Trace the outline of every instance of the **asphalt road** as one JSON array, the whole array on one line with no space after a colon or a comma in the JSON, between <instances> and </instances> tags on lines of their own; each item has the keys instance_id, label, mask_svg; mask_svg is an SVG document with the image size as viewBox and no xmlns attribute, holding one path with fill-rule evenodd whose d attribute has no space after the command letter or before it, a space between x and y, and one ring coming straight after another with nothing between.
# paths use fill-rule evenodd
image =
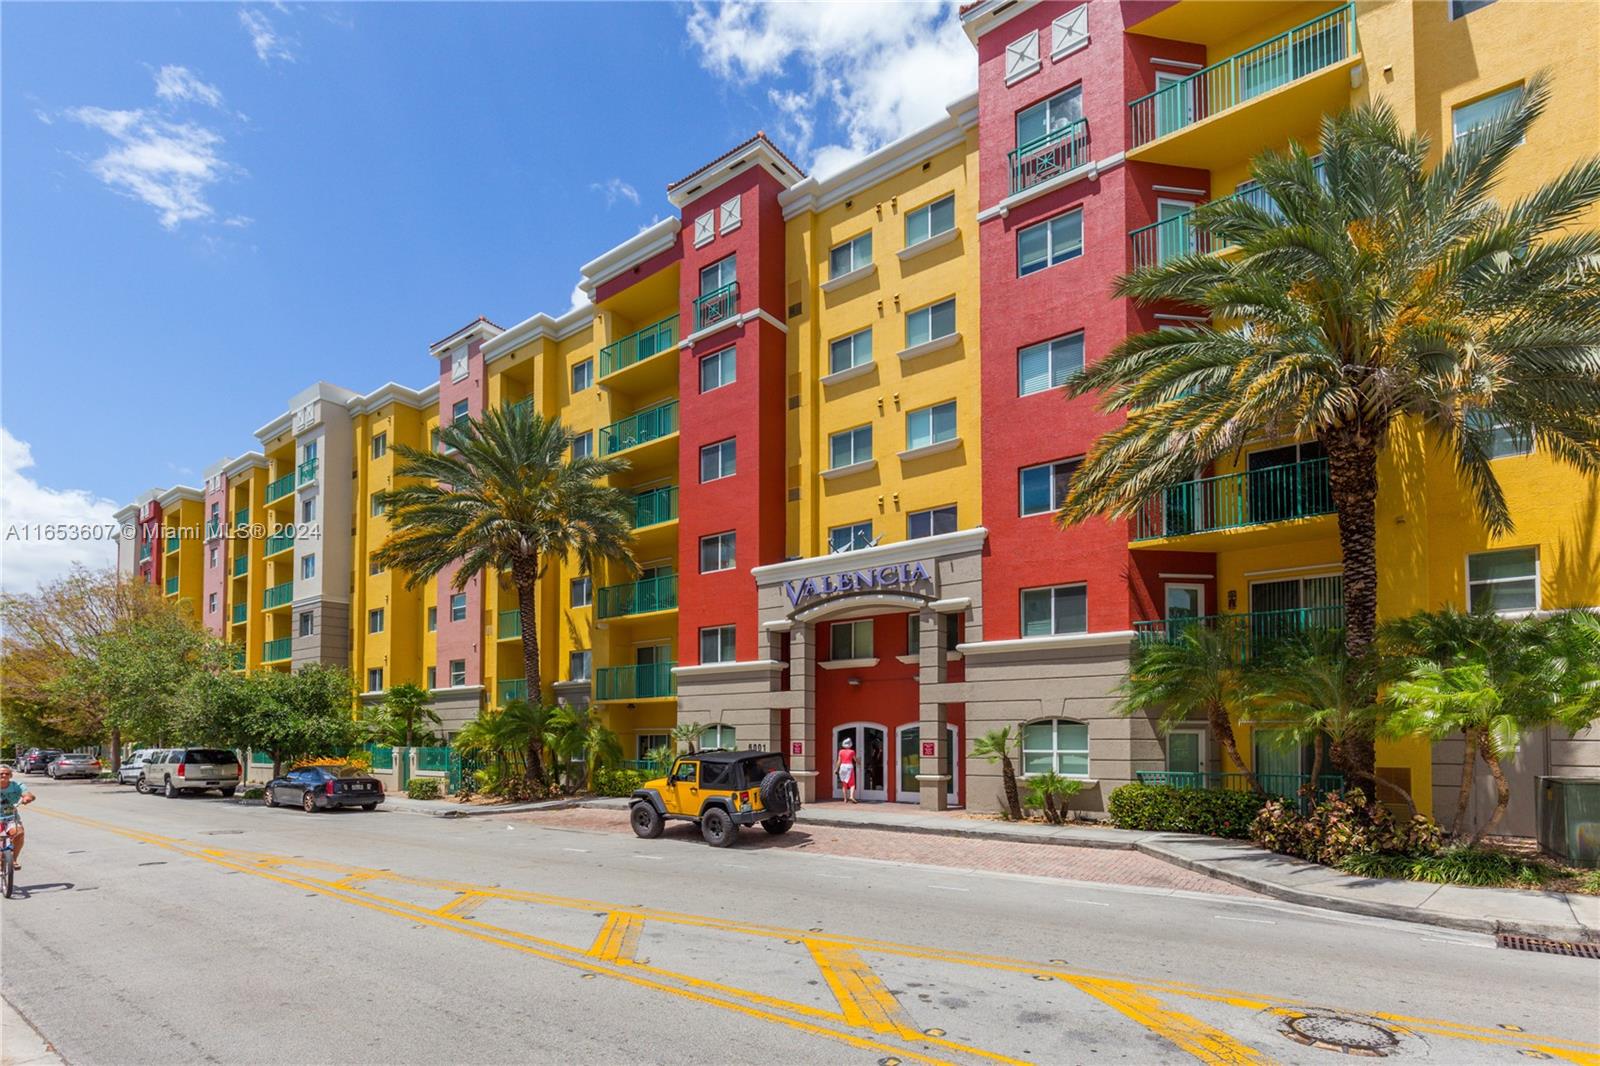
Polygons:
<instances>
[{"instance_id":1,"label":"asphalt road","mask_svg":"<svg viewBox=\"0 0 1600 1066\"><path fill-rule=\"evenodd\" d=\"M305 813L214 799L167 800L100 783L29 780L40 799L25 811L30 836L17 897L0 902L0 992L71 1063L754 1063L1085 1062L1340 1063L1344 1047L1378 1046L1392 1060L1600 1063L1600 962L1496 949L1487 938L1299 909L1282 903L809 854L804 848L712 849L679 832L657 841L493 819L445 820L394 812Z\"/></svg>"}]
</instances>

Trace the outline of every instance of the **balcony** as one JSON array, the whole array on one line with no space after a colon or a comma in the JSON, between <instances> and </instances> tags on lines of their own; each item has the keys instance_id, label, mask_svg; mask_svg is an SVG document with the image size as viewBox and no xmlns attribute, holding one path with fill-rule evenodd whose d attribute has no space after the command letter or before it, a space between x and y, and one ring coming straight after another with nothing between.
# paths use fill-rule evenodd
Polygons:
<instances>
[{"instance_id":1,"label":"balcony","mask_svg":"<svg viewBox=\"0 0 1600 1066\"><path fill-rule=\"evenodd\" d=\"M292 471L282 477L268 483L265 490L265 501L270 504L291 494L295 487L295 475Z\"/></svg>"},{"instance_id":2,"label":"balcony","mask_svg":"<svg viewBox=\"0 0 1600 1066\"><path fill-rule=\"evenodd\" d=\"M1325 605L1267 611L1194 617L1182 617L1135 622L1133 626L1139 644L1169 643L1198 627L1229 630L1237 641L1242 661L1255 661L1276 644L1300 633L1317 630L1325 631L1343 629L1345 622L1345 607L1341 604Z\"/></svg>"},{"instance_id":3,"label":"balcony","mask_svg":"<svg viewBox=\"0 0 1600 1066\"><path fill-rule=\"evenodd\" d=\"M502 707L508 702L527 699L527 684L525 679L513 679L499 682L497 686L497 702Z\"/></svg>"},{"instance_id":4,"label":"balcony","mask_svg":"<svg viewBox=\"0 0 1600 1066\"><path fill-rule=\"evenodd\" d=\"M676 434L678 430L678 402L674 400L646 410L601 428L599 432L600 455L609 456Z\"/></svg>"},{"instance_id":5,"label":"balcony","mask_svg":"<svg viewBox=\"0 0 1600 1066\"><path fill-rule=\"evenodd\" d=\"M243 576L248 572L248 555L242 554L233 559L232 568L232 576L236 577Z\"/></svg>"},{"instance_id":6,"label":"balcony","mask_svg":"<svg viewBox=\"0 0 1600 1066\"><path fill-rule=\"evenodd\" d=\"M286 637L264 642L262 659L264 663L269 663L285 661L290 658L292 651L292 637Z\"/></svg>"},{"instance_id":7,"label":"balcony","mask_svg":"<svg viewBox=\"0 0 1600 1066\"><path fill-rule=\"evenodd\" d=\"M1013 150L1008 156L1010 172L1010 193L1014 195L1058 176L1086 165L1089 161L1088 128L1086 119L1080 119L1037 140Z\"/></svg>"},{"instance_id":8,"label":"balcony","mask_svg":"<svg viewBox=\"0 0 1600 1066\"><path fill-rule=\"evenodd\" d=\"M603 379L635 365L645 360L675 348L678 341L678 316L674 314L602 348L599 354L599 377Z\"/></svg>"},{"instance_id":9,"label":"balcony","mask_svg":"<svg viewBox=\"0 0 1600 1066\"><path fill-rule=\"evenodd\" d=\"M678 488L674 486L664 486L634 495L634 517L633 528L642 529L673 521L678 518Z\"/></svg>"},{"instance_id":10,"label":"balcony","mask_svg":"<svg viewBox=\"0 0 1600 1066\"><path fill-rule=\"evenodd\" d=\"M302 486L315 482L317 476L318 460L313 456L301 463L298 468L298 484Z\"/></svg>"},{"instance_id":11,"label":"balcony","mask_svg":"<svg viewBox=\"0 0 1600 1066\"><path fill-rule=\"evenodd\" d=\"M596 701L629 701L675 697L676 691L673 670L675 662L661 662L650 664L600 668L596 671L594 685Z\"/></svg>"},{"instance_id":12,"label":"balcony","mask_svg":"<svg viewBox=\"0 0 1600 1066\"><path fill-rule=\"evenodd\" d=\"M269 557L292 548L294 541L293 529L290 529L267 538L264 549L264 557Z\"/></svg>"},{"instance_id":13,"label":"balcony","mask_svg":"<svg viewBox=\"0 0 1600 1066\"><path fill-rule=\"evenodd\" d=\"M1314 459L1189 481L1164 491L1158 498L1148 502L1135 516L1134 542L1195 535L1334 514L1326 457Z\"/></svg>"},{"instance_id":14,"label":"balcony","mask_svg":"<svg viewBox=\"0 0 1600 1066\"><path fill-rule=\"evenodd\" d=\"M250 510L247 506L236 511L234 517L234 525L237 527L249 525Z\"/></svg>"},{"instance_id":15,"label":"balcony","mask_svg":"<svg viewBox=\"0 0 1600 1066\"><path fill-rule=\"evenodd\" d=\"M232 668L237 671L243 671L246 667L246 654L244 648L235 648L232 653Z\"/></svg>"},{"instance_id":16,"label":"balcony","mask_svg":"<svg viewBox=\"0 0 1600 1066\"><path fill-rule=\"evenodd\" d=\"M148 561L152 555L152 545L148 541L140 545L138 557L140 562Z\"/></svg>"},{"instance_id":17,"label":"balcony","mask_svg":"<svg viewBox=\"0 0 1600 1066\"><path fill-rule=\"evenodd\" d=\"M247 604L241 603L237 603L231 606L231 620L232 624L243 624L247 619L248 610Z\"/></svg>"},{"instance_id":18,"label":"balcony","mask_svg":"<svg viewBox=\"0 0 1600 1066\"><path fill-rule=\"evenodd\" d=\"M522 634L521 620L519 607L514 609L499 611L497 618L497 640L503 640L520 639Z\"/></svg>"},{"instance_id":19,"label":"balcony","mask_svg":"<svg viewBox=\"0 0 1600 1066\"><path fill-rule=\"evenodd\" d=\"M738 307L739 287L736 281L698 297L694 303L696 332L732 322L737 316Z\"/></svg>"},{"instance_id":20,"label":"balcony","mask_svg":"<svg viewBox=\"0 0 1600 1066\"><path fill-rule=\"evenodd\" d=\"M175 576L166 578L164 583L165 595L170 596L176 595L179 589L179 581L178 577Z\"/></svg>"},{"instance_id":21,"label":"balcony","mask_svg":"<svg viewBox=\"0 0 1600 1066\"><path fill-rule=\"evenodd\" d=\"M289 581L267 588L263 594L263 610L268 610L287 605L292 601L293 593L293 582Z\"/></svg>"},{"instance_id":22,"label":"balcony","mask_svg":"<svg viewBox=\"0 0 1600 1066\"><path fill-rule=\"evenodd\" d=\"M1188 211L1130 231L1131 264L1134 269L1161 264L1184 254L1208 254L1226 251L1223 242L1193 220L1193 211ZM1231 195L1212 202L1243 201L1277 218L1282 217L1278 206L1264 188L1257 186L1238 191ZM1313 165L1319 177L1324 177L1323 164L1320 160Z\"/></svg>"},{"instance_id":23,"label":"balcony","mask_svg":"<svg viewBox=\"0 0 1600 1066\"><path fill-rule=\"evenodd\" d=\"M166 538L165 545L165 552L170 553L177 552L181 544L181 540L179 534L171 534Z\"/></svg>"},{"instance_id":24,"label":"balcony","mask_svg":"<svg viewBox=\"0 0 1600 1066\"><path fill-rule=\"evenodd\" d=\"M1323 113L1336 111L1348 104L1350 87L1346 71L1359 60L1354 4L1346 4L1130 102L1131 160L1203 167L1217 159L1250 156L1263 145L1274 144ZM1245 106L1269 96L1277 101L1273 108L1253 108Z\"/></svg>"},{"instance_id":25,"label":"balcony","mask_svg":"<svg viewBox=\"0 0 1600 1066\"><path fill-rule=\"evenodd\" d=\"M598 591L596 605L598 618L603 619L623 617L677 609L678 603L678 579L676 574L666 574L602 588Z\"/></svg>"}]
</instances>

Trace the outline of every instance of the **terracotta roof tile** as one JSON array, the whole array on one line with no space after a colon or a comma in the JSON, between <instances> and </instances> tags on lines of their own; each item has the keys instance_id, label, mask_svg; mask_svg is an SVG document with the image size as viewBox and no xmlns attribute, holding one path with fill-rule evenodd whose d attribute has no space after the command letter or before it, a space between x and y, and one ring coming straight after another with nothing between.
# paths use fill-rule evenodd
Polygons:
<instances>
[{"instance_id":1,"label":"terracotta roof tile","mask_svg":"<svg viewBox=\"0 0 1600 1066\"><path fill-rule=\"evenodd\" d=\"M480 315L466 326L454 330L449 334L437 341L429 347L434 347L481 323L486 324L494 328L503 332L503 328L489 320L484 316Z\"/></svg>"},{"instance_id":2,"label":"terracotta roof tile","mask_svg":"<svg viewBox=\"0 0 1600 1066\"><path fill-rule=\"evenodd\" d=\"M793 168L799 177L804 178L807 174L762 131L758 131L755 135L740 143L718 157L697 168L684 177L668 185L666 189L670 192L724 160L736 155L758 140L762 142L776 154Z\"/></svg>"}]
</instances>

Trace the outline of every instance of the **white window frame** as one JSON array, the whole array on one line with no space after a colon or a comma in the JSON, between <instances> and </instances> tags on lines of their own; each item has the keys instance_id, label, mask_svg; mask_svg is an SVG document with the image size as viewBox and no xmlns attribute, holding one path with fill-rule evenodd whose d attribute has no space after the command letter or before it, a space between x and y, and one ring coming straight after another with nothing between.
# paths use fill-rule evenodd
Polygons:
<instances>
[{"instance_id":1,"label":"white window frame","mask_svg":"<svg viewBox=\"0 0 1600 1066\"><path fill-rule=\"evenodd\" d=\"M829 279L833 280L866 268L872 264L872 232L870 229L829 248ZM849 262L845 269L839 269L835 257L842 250L848 251ZM864 261L861 250L864 242Z\"/></svg>"},{"instance_id":2,"label":"white window frame","mask_svg":"<svg viewBox=\"0 0 1600 1066\"><path fill-rule=\"evenodd\" d=\"M582 576L569 579L569 608L576 609L591 606L593 601L593 591L592 576Z\"/></svg>"},{"instance_id":3,"label":"white window frame","mask_svg":"<svg viewBox=\"0 0 1600 1066\"><path fill-rule=\"evenodd\" d=\"M468 399L461 399L453 403L451 409L451 420L450 425L455 425L460 422L470 419L470 403Z\"/></svg>"},{"instance_id":4,"label":"white window frame","mask_svg":"<svg viewBox=\"0 0 1600 1066\"><path fill-rule=\"evenodd\" d=\"M1051 636L1070 635L1089 632L1088 623L1089 606L1087 600L1087 587L1085 582L1068 582L1060 584L1019 589L1019 630L1024 638L1031 636ZM1055 593L1061 589L1084 588L1084 628L1080 630L1062 630L1058 628ZM1039 634L1029 634L1026 630L1026 601L1029 593L1049 593L1050 611L1050 632Z\"/></svg>"},{"instance_id":5,"label":"white window frame","mask_svg":"<svg viewBox=\"0 0 1600 1066\"><path fill-rule=\"evenodd\" d=\"M437 606L431 606L426 609L426 632L437 632Z\"/></svg>"},{"instance_id":6,"label":"white window frame","mask_svg":"<svg viewBox=\"0 0 1600 1066\"><path fill-rule=\"evenodd\" d=\"M448 661L447 678L451 688L466 686L467 668L466 659L454 659Z\"/></svg>"},{"instance_id":7,"label":"white window frame","mask_svg":"<svg viewBox=\"0 0 1600 1066\"><path fill-rule=\"evenodd\" d=\"M1018 474L1018 491L1019 517L1030 517L1055 514L1059 509L1061 502L1055 499L1055 484L1057 475L1054 468L1065 465L1072 468L1069 472L1069 479L1081 465L1082 459L1062 459L1045 463L1035 464L1020 468ZM1024 483L1024 477L1028 472L1042 469L1049 469L1052 505L1045 509L1030 511L1026 509Z\"/></svg>"},{"instance_id":8,"label":"white window frame","mask_svg":"<svg viewBox=\"0 0 1600 1066\"><path fill-rule=\"evenodd\" d=\"M728 347L700 358L698 369L699 386L701 395L732 384L737 381L737 367L736 348ZM716 381L708 386L707 381L707 368L715 368Z\"/></svg>"},{"instance_id":9,"label":"white window frame","mask_svg":"<svg viewBox=\"0 0 1600 1066\"><path fill-rule=\"evenodd\" d=\"M594 453L593 431L586 431L581 433L574 434L571 446L571 457L575 459L592 457Z\"/></svg>"},{"instance_id":10,"label":"white window frame","mask_svg":"<svg viewBox=\"0 0 1600 1066\"><path fill-rule=\"evenodd\" d=\"M215 591L208 594L208 613L215 613L218 608L218 595Z\"/></svg>"},{"instance_id":11,"label":"white window frame","mask_svg":"<svg viewBox=\"0 0 1600 1066\"><path fill-rule=\"evenodd\" d=\"M828 376L840 374L871 364L873 360L872 340L873 328L869 326L864 329L833 339L829 344L828 357ZM835 355L843 346L848 346L849 359L845 366L835 365Z\"/></svg>"},{"instance_id":12,"label":"white window frame","mask_svg":"<svg viewBox=\"0 0 1600 1066\"><path fill-rule=\"evenodd\" d=\"M570 390L573 395L586 390L594 385L595 378L594 371L594 363L592 358L586 358L572 365L570 379Z\"/></svg>"},{"instance_id":13,"label":"white window frame","mask_svg":"<svg viewBox=\"0 0 1600 1066\"><path fill-rule=\"evenodd\" d=\"M1086 235L1084 229L1083 209L1080 205L1017 231L1016 244L1016 264L1017 278L1026 277L1083 257L1086 246ZM1078 217L1078 242L1074 250L1058 258L1054 243L1054 225L1075 215ZM1023 237L1042 228L1046 234L1045 253L1039 265L1024 271L1022 244Z\"/></svg>"},{"instance_id":14,"label":"white window frame","mask_svg":"<svg viewBox=\"0 0 1600 1066\"><path fill-rule=\"evenodd\" d=\"M1162 620L1171 620L1169 613L1171 607L1167 594L1170 589L1194 590L1197 594L1198 610L1197 617L1206 617L1206 587L1202 582L1168 581L1163 583Z\"/></svg>"},{"instance_id":15,"label":"white window frame","mask_svg":"<svg viewBox=\"0 0 1600 1066\"><path fill-rule=\"evenodd\" d=\"M957 401L953 399L906 411L906 450L911 451L959 439L959 431ZM949 432L944 436L939 436L935 425L936 413L948 408L951 412ZM928 425L928 438L920 442L916 441L913 429L913 419L926 418Z\"/></svg>"},{"instance_id":16,"label":"white window frame","mask_svg":"<svg viewBox=\"0 0 1600 1066\"><path fill-rule=\"evenodd\" d=\"M905 313L905 339L907 348L913 348L955 335L959 330L957 319L956 296L950 296ZM949 331L934 335L934 311L947 305L951 308ZM927 336L917 340L912 339L913 328L912 323L919 316L927 316Z\"/></svg>"},{"instance_id":17,"label":"white window frame","mask_svg":"<svg viewBox=\"0 0 1600 1066\"><path fill-rule=\"evenodd\" d=\"M828 439L828 450L829 470L836 470L848 468L873 461L873 426L870 423L831 433ZM836 461L835 442L843 442L847 437L849 441L849 461L841 463ZM865 455L858 454L859 434L865 430Z\"/></svg>"},{"instance_id":18,"label":"white window frame","mask_svg":"<svg viewBox=\"0 0 1600 1066\"><path fill-rule=\"evenodd\" d=\"M1005 83L1008 86L1024 79L1041 69L1039 31L1035 30L1013 41L1006 46Z\"/></svg>"},{"instance_id":19,"label":"white window frame","mask_svg":"<svg viewBox=\"0 0 1600 1066\"><path fill-rule=\"evenodd\" d=\"M385 609L380 607L368 610L368 634L373 635L385 632L386 623L385 614Z\"/></svg>"},{"instance_id":20,"label":"white window frame","mask_svg":"<svg viewBox=\"0 0 1600 1066\"><path fill-rule=\"evenodd\" d=\"M737 459L736 438L729 438L705 445L700 448L699 462L700 483L704 484L734 476L737 472ZM706 455L714 451L717 458L717 471L713 477L706 477ZM726 457L731 454L731 463Z\"/></svg>"},{"instance_id":21,"label":"white window frame","mask_svg":"<svg viewBox=\"0 0 1600 1066\"><path fill-rule=\"evenodd\" d=\"M367 691L372 692L378 692L383 691L383 668L379 667L372 667L367 669Z\"/></svg>"},{"instance_id":22,"label":"white window frame","mask_svg":"<svg viewBox=\"0 0 1600 1066\"><path fill-rule=\"evenodd\" d=\"M1531 432L1523 431L1509 423L1495 420L1490 413L1480 408L1473 408L1466 413L1467 431L1481 435L1485 446L1484 450L1490 461L1507 458L1522 457L1533 453L1535 443ZM1513 448L1516 450L1497 450L1497 448Z\"/></svg>"},{"instance_id":23,"label":"white window frame","mask_svg":"<svg viewBox=\"0 0 1600 1066\"><path fill-rule=\"evenodd\" d=\"M926 537L940 535L934 528L934 521L933 516L941 512L949 511L956 520L955 529L959 529L959 510L957 504L953 503L907 512L907 539L922 539ZM920 516L928 516L929 532L922 534L912 533L912 521Z\"/></svg>"},{"instance_id":24,"label":"white window frame","mask_svg":"<svg viewBox=\"0 0 1600 1066\"><path fill-rule=\"evenodd\" d=\"M736 731L734 726L723 724L713 724L702 730L698 738L698 746L700 750L736 750ZM716 737L716 747L712 748L709 738Z\"/></svg>"},{"instance_id":25,"label":"white window frame","mask_svg":"<svg viewBox=\"0 0 1600 1066\"><path fill-rule=\"evenodd\" d=\"M873 539L872 520L848 523L831 527L828 531L828 546L830 555L872 546L871 545ZM840 547L835 543L835 534L848 533L850 539L848 546ZM865 538L859 536L865 526ZM857 540L863 540L865 543L857 544Z\"/></svg>"},{"instance_id":26,"label":"white window frame","mask_svg":"<svg viewBox=\"0 0 1600 1066\"><path fill-rule=\"evenodd\" d=\"M316 574L316 555L313 553L301 556L300 576L301 580L311 580L315 578Z\"/></svg>"},{"instance_id":27,"label":"white window frame","mask_svg":"<svg viewBox=\"0 0 1600 1066\"><path fill-rule=\"evenodd\" d=\"M1493 101L1505 99L1506 104L1501 113L1514 105L1516 97L1525 89L1525 83L1519 83L1497 91L1481 95L1473 99L1451 106L1450 115L1451 143L1453 145L1482 127L1482 124L1471 126L1463 130L1457 128L1456 115L1460 111Z\"/></svg>"},{"instance_id":28,"label":"white window frame","mask_svg":"<svg viewBox=\"0 0 1600 1066\"><path fill-rule=\"evenodd\" d=\"M736 633L737 628L734 624L702 627L697 632L697 646L701 664L708 665L732 663L737 661ZM716 641L716 657L708 659L705 655L708 637ZM731 657L723 658L725 640Z\"/></svg>"},{"instance_id":29,"label":"white window frame","mask_svg":"<svg viewBox=\"0 0 1600 1066\"><path fill-rule=\"evenodd\" d=\"M829 662L848 662L874 658L873 618L866 618L844 621L837 621L830 624L829 647ZM846 654L838 654L840 634L848 634ZM865 648L861 647L861 633L865 633Z\"/></svg>"},{"instance_id":30,"label":"white window frame","mask_svg":"<svg viewBox=\"0 0 1600 1066\"><path fill-rule=\"evenodd\" d=\"M1533 608L1514 608L1507 610L1496 610L1494 614L1505 616L1519 616L1542 609L1542 555L1539 544L1518 546L1466 553L1464 571L1467 611L1473 611L1473 586L1489 586L1528 581L1528 577L1482 579L1475 582L1472 577L1472 560L1476 557L1490 556L1509 552L1532 551L1533 555L1532 577L1534 596Z\"/></svg>"},{"instance_id":31,"label":"white window frame","mask_svg":"<svg viewBox=\"0 0 1600 1066\"><path fill-rule=\"evenodd\" d=\"M387 438L386 431L381 431L372 436L371 447L371 455L373 460L381 459L386 455L387 449Z\"/></svg>"},{"instance_id":32,"label":"white window frame","mask_svg":"<svg viewBox=\"0 0 1600 1066\"><path fill-rule=\"evenodd\" d=\"M1064 387L1074 374L1083 372L1085 362L1085 331L1081 329L1057 337L1027 345L1017 349L1018 397L1040 394ZM1048 384L1040 388L1026 389L1023 361L1026 354L1041 348L1045 350ZM1077 365L1075 370L1066 374L1058 381L1056 345L1064 345L1076 339Z\"/></svg>"},{"instance_id":33,"label":"white window frame","mask_svg":"<svg viewBox=\"0 0 1600 1066\"><path fill-rule=\"evenodd\" d=\"M313 611L302 611L297 614L297 636L302 637L307 637L315 635L315 615Z\"/></svg>"},{"instance_id":34,"label":"white window frame","mask_svg":"<svg viewBox=\"0 0 1600 1066\"><path fill-rule=\"evenodd\" d=\"M1034 775L1026 770L1028 754L1047 754L1051 756L1052 769L1064 777L1076 780L1092 780L1093 760L1092 752L1091 723L1064 717L1052 717L1033 720L1022 724L1022 736L1020 740L1022 777L1026 778ZM1026 748L1027 726L1036 725L1048 721L1051 726L1051 748ZM1084 727L1085 745L1081 750L1062 747L1059 725L1063 723ZM1061 772L1061 756L1083 754L1086 772L1079 774Z\"/></svg>"},{"instance_id":35,"label":"white window frame","mask_svg":"<svg viewBox=\"0 0 1600 1066\"><path fill-rule=\"evenodd\" d=\"M575 681L586 681L592 679L592 651L588 649L569 650L568 675L568 680Z\"/></svg>"},{"instance_id":36,"label":"white window frame","mask_svg":"<svg viewBox=\"0 0 1600 1066\"><path fill-rule=\"evenodd\" d=\"M955 214L954 192L936 198L921 206L906 213L905 220L905 248L910 249L918 246L956 229L957 225ZM936 231L932 229L933 210L947 201L951 202L950 226ZM928 232L914 241L910 238L913 220L927 219Z\"/></svg>"},{"instance_id":37,"label":"white window frame","mask_svg":"<svg viewBox=\"0 0 1600 1066\"><path fill-rule=\"evenodd\" d=\"M449 612L448 617L451 622L466 621L468 617L469 607L466 592L451 593L448 603ZM457 611L458 599L460 608L460 616L457 618Z\"/></svg>"},{"instance_id":38,"label":"white window frame","mask_svg":"<svg viewBox=\"0 0 1600 1066\"><path fill-rule=\"evenodd\" d=\"M736 569L736 532L730 530L700 537L698 561L701 574L724 572ZM706 554L707 548L713 548L716 554L715 565L708 568Z\"/></svg>"}]
</instances>

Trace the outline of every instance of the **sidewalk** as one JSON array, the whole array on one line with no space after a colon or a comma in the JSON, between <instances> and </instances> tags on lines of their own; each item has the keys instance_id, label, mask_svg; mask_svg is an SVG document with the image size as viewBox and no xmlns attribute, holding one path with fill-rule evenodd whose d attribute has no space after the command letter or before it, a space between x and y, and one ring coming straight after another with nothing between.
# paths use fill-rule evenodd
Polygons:
<instances>
[{"instance_id":1,"label":"sidewalk","mask_svg":"<svg viewBox=\"0 0 1600 1066\"><path fill-rule=\"evenodd\" d=\"M512 814L533 811L570 808L579 805L579 800L571 798L511 804L482 804L460 803L453 799L431 800L412 800L404 794L387 793L378 810L453 819L458 818Z\"/></svg>"},{"instance_id":2,"label":"sidewalk","mask_svg":"<svg viewBox=\"0 0 1600 1066\"><path fill-rule=\"evenodd\" d=\"M16 1010L8 1000L0 1000L0 1066L63 1066L64 1060Z\"/></svg>"}]
</instances>

